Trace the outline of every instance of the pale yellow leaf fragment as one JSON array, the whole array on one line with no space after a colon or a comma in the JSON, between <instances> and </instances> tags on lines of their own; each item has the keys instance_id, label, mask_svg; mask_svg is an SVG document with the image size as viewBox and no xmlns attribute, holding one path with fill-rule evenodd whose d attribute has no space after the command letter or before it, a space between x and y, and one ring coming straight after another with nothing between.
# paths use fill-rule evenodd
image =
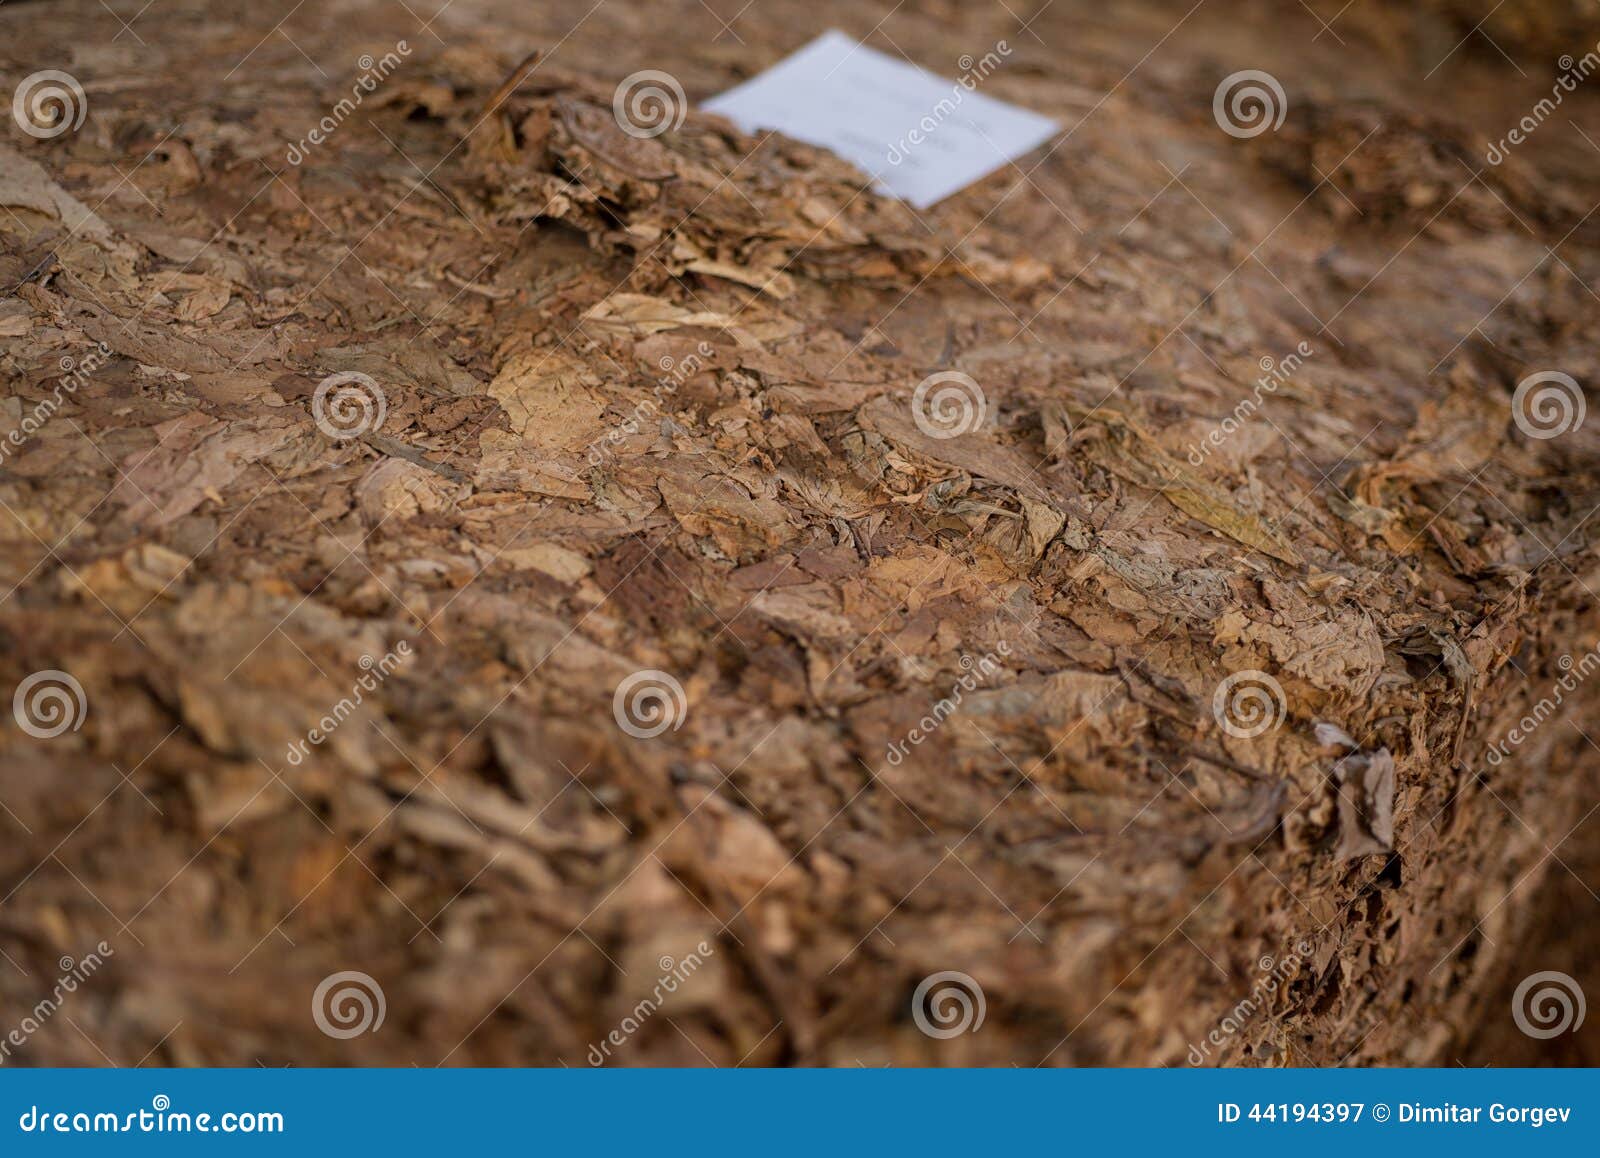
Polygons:
<instances>
[{"instance_id":1,"label":"pale yellow leaf fragment","mask_svg":"<svg viewBox=\"0 0 1600 1158\"><path fill-rule=\"evenodd\" d=\"M579 450L604 433L603 400L594 390L600 383L589 363L560 348L515 355L503 366L488 387L488 393L503 406L514 432L522 436L526 443L550 449Z\"/></svg>"}]
</instances>

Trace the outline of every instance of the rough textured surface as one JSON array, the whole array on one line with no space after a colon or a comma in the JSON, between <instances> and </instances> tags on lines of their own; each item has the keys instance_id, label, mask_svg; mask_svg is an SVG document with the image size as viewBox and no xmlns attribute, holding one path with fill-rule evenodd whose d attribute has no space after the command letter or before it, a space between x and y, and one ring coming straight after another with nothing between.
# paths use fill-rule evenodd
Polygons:
<instances>
[{"instance_id":1,"label":"rough textured surface","mask_svg":"<svg viewBox=\"0 0 1600 1158\"><path fill-rule=\"evenodd\" d=\"M47 739L0 727L0 998L9 1030L53 985L60 959L108 945L107 964L10 1056L45 1063L581 1064L631 1017L610 1064L1186 1064L1592 1063L1595 1028L1541 1042L1515 1031L1508 995L1526 973L1561 968L1595 989L1594 958L1561 932L1593 917L1600 825L1587 683L1502 760L1487 754L1596 640L1600 422L1537 439L1513 416L1513 388L1535 370L1598 382L1600 89L1579 91L1500 167L1482 156L1599 36L1560 5L1505 4L1476 33L1474 6L1238 3L1025 6L873 5L758 0L724 32L702 4L645 19L625 4L455 2L430 24L389 2L218 13L199 3L158 3L124 30L102 4L0 8L5 78L59 67L83 82L90 112L75 134L0 140L0 429L21 429L76 365L83 383L0 461L0 688L58 668L83 687L82 727ZM761 69L829 25L949 75L1005 38L1013 51L983 90L1058 118L1061 138L924 215L882 198L826 153L699 116L646 141L618 131L611 94L636 69L666 69L698 100ZM1281 78L1289 106L1281 130L1241 140L1212 118L1218 82L1247 67ZM982 1027L945 1040L918 1030L912 992L936 972L963 972L985 996ZM330 1037L311 1013L319 982L356 969L384 992L382 1032ZM683 690L671 728L642 739L619 727L613 696L636 671L666 672ZM983 423L950 439L916 421L918 382L951 370L982 389ZM315 419L319 383L364 373L383 395L382 425L339 439ZM1218 685L1265 672L1275 728L1222 727ZM407 52L322 142L289 152L401 38ZM693 955L695 973L641 1018L638 1004ZM1257 379L1297 359L1262 399Z\"/></svg>"}]
</instances>

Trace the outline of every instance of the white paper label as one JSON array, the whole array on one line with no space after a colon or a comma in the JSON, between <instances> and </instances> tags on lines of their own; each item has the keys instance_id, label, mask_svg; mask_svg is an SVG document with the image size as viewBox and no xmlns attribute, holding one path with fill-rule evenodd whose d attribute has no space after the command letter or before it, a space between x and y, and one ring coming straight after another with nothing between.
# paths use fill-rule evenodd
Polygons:
<instances>
[{"instance_id":1,"label":"white paper label","mask_svg":"<svg viewBox=\"0 0 1600 1158\"><path fill-rule=\"evenodd\" d=\"M748 134L767 128L835 152L872 176L879 190L924 209L1047 141L1059 127L1047 118L975 92L1010 53L1003 41L955 82L861 45L842 33L829 31L753 79L705 103L704 108L728 118Z\"/></svg>"}]
</instances>

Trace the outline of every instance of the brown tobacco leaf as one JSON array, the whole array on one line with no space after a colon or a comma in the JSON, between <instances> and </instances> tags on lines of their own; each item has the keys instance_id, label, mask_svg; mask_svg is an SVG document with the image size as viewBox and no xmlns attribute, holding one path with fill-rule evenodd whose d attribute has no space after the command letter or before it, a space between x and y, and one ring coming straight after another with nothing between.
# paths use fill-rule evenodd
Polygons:
<instances>
[{"instance_id":1,"label":"brown tobacco leaf","mask_svg":"<svg viewBox=\"0 0 1600 1158\"><path fill-rule=\"evenodd\" d=\"M1369 535L1383 536L1394 521L1399 517L1395 512L1372 506L1357 500L1348 498L1336 490L1328 492L1325 498L1330 510L1339 517Z\"/></svg>"},{"instance_id":2,"label":"brown tobacco leaf","mask_svg":"<svg viewBox=\"0 0 1600 1158\"><path fill-rule=\"evenodd\" d=\"M583 315L595 330L634 335L646 335L675 329L684 326L727 327L733 320L728 314L688 309L660 298L634 293L616 293L597 303Z\"/></svg>"},{"instance_id":3,"label":"brown tobacco leaf","mask_svg":"<svg viewBox=\"0 0 1600 1158\"><path fill-rule=\"evenodd\" d=\"M657 485L669 508L685 530L694 536L710 536L724 557L749 563L790 538L789 513L782 505L766 497L749 495L739 483L727 476L707 475L697 477L684 473L661 475Z\"/></svg>"},{"instance_id":4,"label":"brown tobacco leaf","mask_svg":"<svg viewBox=\"0 0 1600 1158\"><path fill-rule=\"evenodd\" d=\"M485 210L498 220L558 219L584 232L597 247L641 253L669 272L749 286L772 298L787 299L798 289L797 274L830 277L956 276L963 269L929 240L923 224L904 204L863 193L869 182L865 175L829 152L794 142L741 137L723 120L691 111L677 131L645 139L621 130L611 104L613 88L574 78L563 83L529 74L524 61L498 92L468 155L483 181ZM1025 284L1044 277L1044 263L989 258L984 268L997 267ZM674 242L664 250L661 241L670 231Z\"/></svg>"},{"instance_id":5,"label":"brown tobacco leaf","mask_svg":"<svg viewBox=\"0 0 1600 1158\"><path fill-rule=\"evenodd\" d=\"M914 421L909 400L897 400L885 397L874 400L861 408L857 415L863 424L917 455L1003 484L1038 501L1050 500L1044 477L1038 469L1041 464L1021 448L996 445L982 430L951 438L936 438L922 431Z\"/></svg>"},{"instance_id":6,"label":"brown tobacco leaf","mask_svg":"<svg viewBox=\"0 0 1600 1158\"><path fill-rule=\"evenodd\" d=\"M1394 813L1396 774L1393 756L1386 747L1373 752L1352 754L1337 761L1339 840L1334 855L1342 860L1391 851L1394 846Z\"/></svg>"},{"instance_id":7,"label":"brown tobacco leaf","mask_svg":"<svg viewBox=\"0 0 1600 1158\"><path fill-rule=\"evenodd\" d=\"M127 517L136 524L157 528L185 516L234 481L250 464L276 450L297 436L296 424L288 419L267 417L232 425L211 419L196 411L154 428L158 444L150 451L141 450L127 457L127 470L112 495L127 506Z\"/></svg>"},{"instance_id":8,"label":"brown tobacco leaf","mask_svg":"<svg viewBox=\"0 0 1600 1158\"><path fill-rule=\"evenodd\" d=\"M512 356L486 389L503 406L513 431L533 446L570 451L580 450L607 429L602 419L603 401L594 391L600 382L590 362L560 348Z\"/></svg>"},{"instance_id":9,"label":"brown tobacco leaf","mask_svg":"<svg viewBox=\"0 0 1600 1158\"><path fill-rule=\"evenodd\" d=\"M1346 84L1337 55L1238 18L1243 0L1215 0L1164 45L1148 84L1120 84L1150 50L1150 5L1102 5L1086 23L1047 9L1011 60L992 79L1006 98L1079 126L1042 152L916 214L826 151L695 112L646 140L620 130L611 100L631 69L671 72L693 102L740 82L794 48L794 30L749 18L727 46L633 4L480 0L437 52L423 44L300 165L276 161L350 91L340 79L302 83L305 62L355 59L361 22L295 19L297 51L260 51L218 87L259 34L222 7L203 27L169 4L140 17L148 49L83 60L94 106L81 132L0 149L0 594L0 705L32 672L70 671L90 703L81 729L46 741L0 726L0 873L18 883L0 927L0 1008L29 1009L61 956L112 938L119 964L15 1055L32 1063L577 1065L691 949L704 964L605 1064L1175 1065L1233 1009L1268 954L1282 983L1207 1059L1255 1065L1510 1063L1528 1055L1472 1045L1483 1023L1507 1023L1500 979L1593 956L1593 940L1540 941L1567 904L1549 848L1595 801L1595 752L1578 728L1600 705L1577 642L1596 639L1600 422L1542 440L1517 430L1506 404L1532 367L1600 381L1592 333L1596 224L1551 226L1585 190L1587 143L1555 124L1512 163L1473 175L1452 143L1498 137L1529 108L1483 36L1449 62L1466 133L1411 118L1417 69L1367 57L1361 80L1381 115L1316 102ZM1245 142L1218 130L1213 31L1226 21L1244 59L1281 60L1292 106L1282 131ZM109 42L98 5L8 5L0 67L24 75L59 45ZM1391 30L1429 66L1488 6L1353 5L1339 31ZM353 969L382 981L390 1013L381 1033L330 1039L305 1009L320 979ZM908 1013L919 981L953 969L981 982L989 1013L981 1032L931 1039ZM382 427L337 440L312 423L319 381L340 370L370 375L388 400ZM985 421L940 439L914 421L918 380L956 367L982 385ZM917 5L893 33L908 57L940 69L964 50L949 5ZM624 728L617 693L645 674L680 689L682 714L649 738ZM1272 702L1259 735L1217 718L1221 685L1253 673ZM1317 353L1248 415L1238 386L1306 339ZM1505 5L1484 29L1505 40L1553 6ZM1593 822L1557 849L1586 880L1595 870ZM359 681L404 639L416 649L370 688ZM503 85L512 57L570 27ZM1507 740L1561 699L1531 744ZM849 4L815 0L818 20L849 19Z\"/></svg>"},{"instance_id":10,"label":"brown tobacco leaf","mask_svg":"<svg viewBox=\"0 0 1600 1158\"><path fill-rule=\"evenodd\" d=\"M1303 567L1304 557L1281 535L1256 516L1241 510L1208 483L1164 451L1152 437L1131 420L1115 412L1078 410L1106 429L1109 437L1091 443L1091 455L1102 465L1133 484L1159 491L1180 510L1243 544L1287 563Z\"/></svg>"},{"instance_id":11,"label":"brown tobacco leaf","mask_svg":"<svg viewBox=\"0 0 1600 1158\"><path fill-rule=\"evenodd\" d=\"M0 208L8 210L25 210L56 221L74 233L99 243L109 245L114 237L111 228L101 217L50 177L40 165L7 145L0 142Z\"/></svg>"},{"instance_id":12,"label":"brown tobacco leaf","mask_svg":"<svg viewBox=\"0 0 1600 1158\"><path fill-rule=\"evenodd\" d=\"M588 327L599 333L637 337L670 331L686 327L697 327L725 331L733 336L742 347L752 348L803 332L803 326L789 319L756 311L740 311L740 316L678 305L661 298L636 293L618 292L592 306L584 315Z\"/></svg>"},{"instance_id":13,"label":"brown tobacco leaf","mask_svg":"<svg viewBox=\"0 0 1600 1158\"><path fill-rule=\"evenodd\" d=\"M1483 166L1481 145L1453 123L1354 100L1324 101L1300 102L1295 119L1257 142L1269 165L1290 177L1339 221L1374 228L1387 221L1406 221L1420 227L1440 217L1517 228L1522 221L1540 217L1556 221L1582 214L1584 208L1562 191L1545 188L1525 170L1521 157L1502 158L1510 163ZM1467 174L1477 172L1478 179L1468 181Z\"/></svg>"}]
</instances>

